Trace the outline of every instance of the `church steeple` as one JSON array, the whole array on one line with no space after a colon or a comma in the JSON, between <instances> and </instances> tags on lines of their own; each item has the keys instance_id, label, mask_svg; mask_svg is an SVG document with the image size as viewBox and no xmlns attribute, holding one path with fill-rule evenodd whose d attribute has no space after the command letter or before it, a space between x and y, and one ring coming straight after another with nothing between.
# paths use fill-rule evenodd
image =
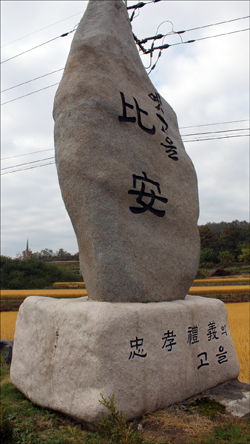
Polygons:
<instances>
[{"instance_id":1,"label":"church steeple","mask_svg":"<svg viewBox=\"0 0 250 444\"><path fill-rule=\"evenodd\" d=\"M32 253L33 252L29 249L28 238L27 240L26 249L23 253L24 258L28 258L31 257Z\"/></svg>"}]
</instances>

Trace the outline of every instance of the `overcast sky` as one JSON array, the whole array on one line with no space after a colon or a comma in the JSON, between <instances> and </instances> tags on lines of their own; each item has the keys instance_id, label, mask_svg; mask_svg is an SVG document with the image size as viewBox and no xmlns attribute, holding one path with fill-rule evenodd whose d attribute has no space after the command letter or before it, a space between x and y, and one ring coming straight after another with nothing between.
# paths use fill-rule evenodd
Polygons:
<instances>
[{"instance_id":1,"label":"overcast sky","mask_svg":"<svg viewBox=\"0 0 250 444\"><path fill-rule=\"evenodd\" d=\"M198 40L188 44L176 44L181 42L180 36L173 33L165 38L164 42L173 45L164 51L150 77L155 87L176 112L185 147L195 166L198 178L200 206L199 224L224 221L229 222L236 219L249 221L249 130L249 31L232 32L249 28L249 18L209 27L203 26L249 16L249 1L165 1L149 4L140 9L140 14L132 22L134 32L140 39L160 33L165 34L200 27L204 28L182 33L182 41ZM53 103L57 85L52 86L60 81L63 70L4 92L2 96L2 141L1 162L2 195L1 199L2 215L2 241L1 254L13 257L25 249L27 238L32 252L47 248L57 251L61 247L72 253L78 252L77 241L68 215L61 197L54 160L53 123L52 115ZM2 91L22 83L63 68L66 62L74 32L10 60L6 60L74 29L81 18L87 5L86 1L19 1L1 1ZM143 56L144 67L149 65L149 56ZM206 39L202 38L231 32L230 34ZM45 87L49 87L34 94L28 94ZM24 95L28 96L17 100L11 101ZM129 1L128 6L138 3Z\"/></svg>"}]
</instances>

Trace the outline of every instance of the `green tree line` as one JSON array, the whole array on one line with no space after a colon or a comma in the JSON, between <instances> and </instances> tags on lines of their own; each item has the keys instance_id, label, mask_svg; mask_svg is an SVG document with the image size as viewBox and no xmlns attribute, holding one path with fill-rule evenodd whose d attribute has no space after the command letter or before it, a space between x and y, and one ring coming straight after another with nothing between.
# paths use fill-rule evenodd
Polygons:
<instances>
[{"instance_id":1,"label":"green tree line","mask_svg":"<svg viewBox=\"0 0 250 444\"><path fill-rule=\"evenodd\" d=\"M246 265L250 265L250 224L245 221L241 222L236 220L230 223L220 222L222 223L209 223L199 226L199 230L201 245L200 266L204 266L209 267L217 264L228 265L234 263L240 263Z\"/></svg>"},{"instance_id":2,"label":"green tree line","mask_svg":"<svg viewBox=\"0 0 250 444\"><path fill-rule=\"evenodd\" d=\"M52 286L54 282L77 282L82 281L81 276L69 270L69 269L32 258L28 258L25 260L17 258L13 259L2 255L0 259L1 271L1 289L40 289Z\"/></svg>"},{"instance_id":3,"label":"green tree line","mask_svg":"<svg viewBox=\"0 0 250 444\"><path fill-rule=\"evenodd\" d=\"M34 253L25 251L15 259L1 256L1 289L38 289L52 286L54 282L73 282L82 281L79 271L79 267L73 271L63 267L48 263L50 261L75 261L79 259L79 254L72 255L61 248L55 253L50 249L46 248L38 253ZM199 226L199 231L201 243L200 268L206 269L216 266L227 267L232 264L237 265L250 265L250 224L246 222L234 221L230 223L209 223Z\"/></svg>"},{"instance_id":4,"label":"green tree line","mask_svg":"<svg viewBox=\"0 0 250 444\"><path fill-rule=\"evenodd\" d=\"M52 261L78 261L79 259L79 252L73 255L62 248L55 252L48 248L44 248L46 249L43 249L39 252L34 252L34 254L31 250L27 250L17 254L17 258L22 259L31 258L49 262Z\"/></svg>"}]
</instances>

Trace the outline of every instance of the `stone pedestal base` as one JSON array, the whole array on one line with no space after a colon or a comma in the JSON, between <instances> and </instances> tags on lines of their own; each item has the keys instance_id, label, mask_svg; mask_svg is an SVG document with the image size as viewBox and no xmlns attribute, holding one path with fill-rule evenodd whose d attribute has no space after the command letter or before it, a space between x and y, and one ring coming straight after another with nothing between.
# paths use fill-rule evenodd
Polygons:
<instances>
[{"instance_id":1,"label":"stone pedestal base","mask_svg":"<svg viewBox=\"0 0 250 444\"><path fill-rule=\"evenodd\" d=\"M237 377L239 373L239 366L228 327L226 306L220 301L196 296L188 296L183 300L153 303L113 303L92 301L86 298L60 300L46 297L31 296L26 299L20 308L17 320L11 369L11 381L29 399L40 406L60 411L86 423L97 422L104 408L99 402L101 392L107 398L114 394L116 407L128 415L128 419L136 418L148 411L153 411L186 399L218 384Z\"/></svg>"}]
</instances>

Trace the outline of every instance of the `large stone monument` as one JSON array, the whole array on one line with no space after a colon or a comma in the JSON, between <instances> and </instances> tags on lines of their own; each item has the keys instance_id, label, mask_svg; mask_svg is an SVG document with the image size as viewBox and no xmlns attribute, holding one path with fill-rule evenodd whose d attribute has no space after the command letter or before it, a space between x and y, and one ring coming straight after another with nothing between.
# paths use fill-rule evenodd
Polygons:
<instances>
[{"instance_id":1,"label":"large stone monument","mask_svg":"<svg viewBox=\"0 0 250 444\"><path fill-rule=\"evenodd\" d=\"M198 198L196 173L182 143L175 113L151 83L141 62L134 40L126 8L122 0L90 0L86 12L77 29L60 85L56 94L54 107L56 163L62 195L76 234L79 246L81 270L88 290L88 298L64 300L34 296L27 298L20 309L17 321L11 370L11 380L29 399L41 406L61 411L87 423L96 422L101 415L100 392L107 398L114 393L117 408L127 414L129 419L185 399L217 384L238 377L239 368L228 326L226 307L221 301L186 295L195 277L199 263Z\"/></svg>"},{"instance_id":2,"label":"large stone monument","mask_svg":"<svg viewBox=\"0 0 250 444\"><path fill-rule=\"evenodd\" d=\"M108 1L91 0L76 32L61 82L56 94L54 106L56 163L62 195L76 233L79 247L81 270L91 299L102 301L123 302L145 302L183 299L187 293L197 272L200 248L197 222L199 210L196 174L192 163L185 150L179 133L176 115L168 103L159 95L145 71L135 44L126 8L122 0Z\"/></svg>"}]
</instances>

